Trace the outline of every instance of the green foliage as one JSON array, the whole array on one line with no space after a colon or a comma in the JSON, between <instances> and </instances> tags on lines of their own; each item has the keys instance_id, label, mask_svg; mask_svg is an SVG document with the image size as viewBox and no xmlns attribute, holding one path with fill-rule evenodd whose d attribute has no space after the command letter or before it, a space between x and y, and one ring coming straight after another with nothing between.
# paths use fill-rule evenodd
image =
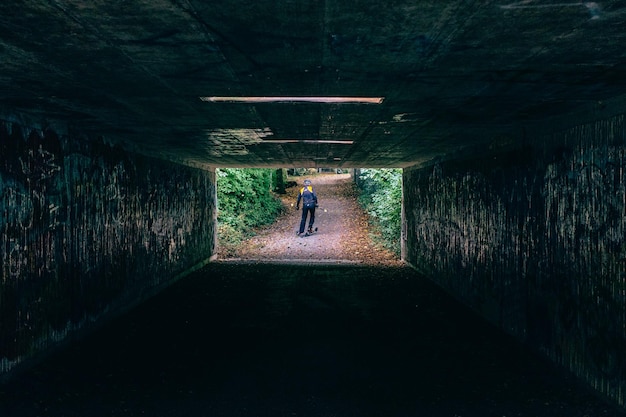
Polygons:
<instances>
[{"instance_id":1,"label":"green foliage","mask_svg":"<svg viewBox=\"0 0 626 417\"><path fill-rule=\"evenodd\" d=\"M305 176L314 174L318 171L314 168L294 168L296 169L291 169L289 170L289 174L293 176Z\"/></svg>"},{"instance_id":2,"label":"green foliage","mask_svg":"<svg viewBox=\"0 0 626 417\"><path fill-rule=\"evenodd\" d=\"M401 212L402 190L402 169L361 169L358 177L357 182L360 191L359 202L368 213L373 220L375 226L380 233L381 243L387 248L391 250L398 255L400 254Z\"/></svg>"},{"instance_id":3,"label":"green foliage","mask_svg":"<svg viewBox=\"0 0 626 417\"><path fill-rule=\"evenodd\" d=\"M272 182L273 186L272 189L277 193L282 194L286 193L287 170L283 168L279 169L271 171L273 172L272 177Z\"/></svg>"},{"instance_id":4,"label":"green foliage","mask_svg":"<svg viewBox=\"0 0 626 417\"><path fill-rule=\"evenodd\" d=\"M217 178L218 222L218 235L221 244L237 244L250 233L253 228L267 224L272 223L280 213L282 208L281 202L271 191L275 184L274 170L254 168L244 169L234 169L216 169Z\"/></svg>"}]
</instances>

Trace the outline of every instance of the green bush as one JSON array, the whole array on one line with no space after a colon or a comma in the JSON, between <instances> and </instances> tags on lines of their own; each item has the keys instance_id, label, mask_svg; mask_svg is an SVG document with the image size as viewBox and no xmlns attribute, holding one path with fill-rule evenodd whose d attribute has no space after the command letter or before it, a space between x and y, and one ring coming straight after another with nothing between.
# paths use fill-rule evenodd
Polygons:
<instances>
[{"instance_id":1,"label":"green bush","mask_svg":"<svg viewBox=\"0 0 626 417\"><path fill-rule=\"evenodd\" d=\"M229 168L229 169L216 169L218 212L217 216L218 226L218 236L221 244L229 245L240 243L244 238L249 236L253 228L272 223L282 211L281 201L271 191L275 185L275 170L269 169L252 168L242 169Z\"/></svg>"},{"instance_id":2,"label":"green bush","mask_svg":"<svg viewBox=\"0 0 626 417\"><path fill-rule=\"evenodd\" d=\"M402 169L361 169L357 181L358 187L360 192L358 201L367 212L372 219L376 228L380 234L380 242L387 248L400 255L401 212L402 190Z\"/></svg>"}]
</instances>

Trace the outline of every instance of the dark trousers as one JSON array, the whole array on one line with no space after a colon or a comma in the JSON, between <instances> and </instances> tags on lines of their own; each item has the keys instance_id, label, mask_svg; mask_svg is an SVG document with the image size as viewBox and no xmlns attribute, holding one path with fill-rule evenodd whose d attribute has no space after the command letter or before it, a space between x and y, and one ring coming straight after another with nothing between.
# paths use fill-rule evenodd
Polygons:
<instances>
[{"instance_id":1,"label":"dark trousers","mask_svg":"<svg viewBox=\"0 0 626 417\"><path fill-rule=\"evenodd\" d=\"M305 229L306 221L309 214L310 212L309 223L309 229L310 227L311 229L315 219L315 206L307 208L305 204L302 209L302 216L299 231L299 233L303 233Z\"/></svg>"}]
</instances>

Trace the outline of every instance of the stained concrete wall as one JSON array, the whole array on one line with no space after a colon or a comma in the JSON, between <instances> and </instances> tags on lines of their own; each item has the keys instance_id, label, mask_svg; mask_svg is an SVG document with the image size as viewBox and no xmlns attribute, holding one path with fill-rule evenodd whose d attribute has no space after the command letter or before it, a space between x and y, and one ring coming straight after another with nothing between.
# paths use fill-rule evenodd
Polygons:
<instances>
[{"instance_id":1,"label":"stained concrete wall","mask_svg":"<svg viewBox=\"0 0 626 417\"><path fill-rule=\"evenodd\" d=\"M427 168L404 170L404 202L403 257L414 267L430 276L443 287L495 324L572 372L604 395L622 405L626 404L626 175L625 116L621 114L581 125L553 134L529 139L523 149L484 158L436 164Z\"/></svg>"},{"instance_id":2,"label":"stained concrete wall","mask_svg":"<svg viewBox=\"0 0 626 417\"><path fill-rule=\"evenodd\" d=\"M215 231L216 205L215 172L202 170L122 152L98 140L59 133L52 129L40 129L0 120L0 263L0 376L6 377L21 366L109 317L116 315L208 261L215 251L216 238Z\"/></svg>"}]
</instances>

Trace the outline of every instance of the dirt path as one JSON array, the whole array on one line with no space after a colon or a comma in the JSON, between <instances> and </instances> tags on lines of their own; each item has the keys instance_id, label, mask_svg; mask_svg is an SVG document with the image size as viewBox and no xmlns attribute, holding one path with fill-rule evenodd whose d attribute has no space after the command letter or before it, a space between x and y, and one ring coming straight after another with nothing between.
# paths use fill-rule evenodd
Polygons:
<instances>
[{"instance_id":1,"label":"dirt path","mask_svg":"<svg viewBox=\"0 0 626 417\"><path fill-rule=\"evenodd\" d=\"M374 243L371 239L367 216L356 201L356 188L349 174L320 174L309 176L317 193L319 206L316 211L316 218L314 227L318 227L318 232L308 237L297 237L296 232L300 222L301 210L294 209L298 191L302 186L303 177L288 178L298 182L298 186L287 188L287 194L281 197L285 211L273 224L256 231L257 235L247 240L239 248L219 248L218 259L292 262L297 261L342 262L350 262L366 264L383 264L398 265L402 263L394 254Z\"/></svg>"}]
</instances>

